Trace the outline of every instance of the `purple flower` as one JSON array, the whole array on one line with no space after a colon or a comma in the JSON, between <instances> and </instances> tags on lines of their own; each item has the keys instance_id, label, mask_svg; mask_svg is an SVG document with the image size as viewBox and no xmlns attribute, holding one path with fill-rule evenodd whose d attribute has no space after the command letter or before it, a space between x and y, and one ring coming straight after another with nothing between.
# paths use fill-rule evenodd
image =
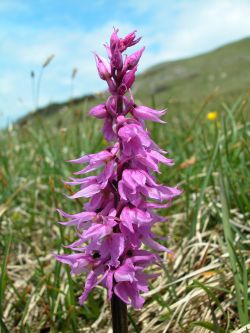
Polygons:
<instances>
[{"instance_id":1,"label":"purple flower","mask_svg":"<svg viewBox=\"0 0 250 333\"><path fill-rule=\"evenodd\" d=\"M100 152L85 155L69 162L83 165L79 171L75 172L76 176L86 175L94 171L94 175L70 179L67 184L80 187L70 198L73 199L86 198L90 199L83 205L83 211L75 214L69 214L61 210L57 210L65 221L59 221L61 225L75 227L77 239L71 244L64 247L73 250L74 254L61 254L55 256L57 260L70 266L72 274L86 274L84 291L79 299L81 305L87 298L89 293L99 284L107 288L109 300L114 293L124 302L138 309L143 306L144 300L141 293L148 291L148 279L156 278L157 274L149 274L144 271L150 265L159 263L161 259L158 253L171 251L160 242L161 238L152 232L152 227L159 222L166 222L166 219L156 213L157 209L169 207L175 197L181 194L181 190L177 188L159 184L153 173L160 173L159 164L173 165L173 160L166 157L167 152L163 151L152 139L149 132L143 124L147 120L164 123L161 118L167 110L155 110L145 106L136 105L130 89L135 81L135 73L144 48L130 55L123 56L123 51L141 41L133 31L123 38L119 38L118 29L114 29L110 39L110 44L105 45L108 56L108 61L95 53L95 58L99 75L107 83L108 89L111 94L106 101L92 108L89 112L91 116L103 120L103 135L107 141L112 142L109 147ZM149 250L142 249L143 246Z\"/></svg>"},{"instance_id":2,"label":"purple flower","mask_svg":"<svg viewBox=\"0 0 250 333\"><path fill-rule=\"evenodd\" d=\"M133 110L132 112L135 118L139 120L149 120L157 122L164 123L160 118L162 116L166 113L166 110L158 111L145 106L136 106Z\"/></svg>"}]
</instances>

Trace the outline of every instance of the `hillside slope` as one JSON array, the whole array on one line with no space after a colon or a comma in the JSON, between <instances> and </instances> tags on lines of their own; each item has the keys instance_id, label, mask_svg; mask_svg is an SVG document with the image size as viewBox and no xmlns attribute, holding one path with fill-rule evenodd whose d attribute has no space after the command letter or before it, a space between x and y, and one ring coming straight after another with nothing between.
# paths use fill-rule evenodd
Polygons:
<instances>
[{"instance_id":1,"label":"hillside slope","mask_svg":"<svg viewBox=\"0 0 250 333\"><path fill-rule=\"evenodd\" d=\"M205 97L216 89L218 94L225 94L238 93L250 87L250 37L236 42L232 43L205 54L182 60L170 62L165 62L151 68L138 77L137 84L138 95L144 98L153 94L159 101L165 103L171 98L183 101L188 101L192 99L200 99Z\"/></svg>"}]
</instances>

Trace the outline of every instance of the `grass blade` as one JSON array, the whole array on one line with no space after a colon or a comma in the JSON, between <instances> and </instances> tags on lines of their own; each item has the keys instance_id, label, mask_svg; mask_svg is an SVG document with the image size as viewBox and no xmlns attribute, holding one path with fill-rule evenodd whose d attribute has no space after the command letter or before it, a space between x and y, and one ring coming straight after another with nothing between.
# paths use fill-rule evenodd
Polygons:
<instances>
[{"instance_id":1,"label":"grass blade","mask_svg":"<svg viewBox=\"0 0 250 333\"><path fill-rule=\"evenodd\" d=\"M5 249L2 266L1 268L0 287L0 318L2 318L3 314L3 310L4 292L6 284L6 275L7 277L6 271L8 259L12 238L12 234L9 234L8 238L7 239L7 243Z\"/></svg>"},{"instance_id":2,"label":"grass blade","mask_svg":"<svg viewBox=\"0 0 250 333\"><path fill-rule=\"evenodd\" d=\"M223 227L227 248L229 254L229 258L231 267L233 273L235 286L237 307L239 314L240 321L242 326L248 324L248 312L246 311L246 307L243 307L242 300L243 296L241 292L242 287L241 286L241 281L245 280L245 278L241 276L239 270L237 266L237 260L238 260L236 251L234 247L234 238L232 233L232 229L229 220L229 210L225 190L224 178L221 172L220 177L220 194L222 206L222 215Z\"/></svg>"},{"instance_id":3,"label":"grass blade","mask_svg":"<svg viewBox=\"0 0 250 333\"><path fill-rule=\"evenodd\" d=\"M3 333L10 333L4 322L3 322L1 318L0 319L0 323L1 331L0 332Z\"/></svg>"}]
</instances>

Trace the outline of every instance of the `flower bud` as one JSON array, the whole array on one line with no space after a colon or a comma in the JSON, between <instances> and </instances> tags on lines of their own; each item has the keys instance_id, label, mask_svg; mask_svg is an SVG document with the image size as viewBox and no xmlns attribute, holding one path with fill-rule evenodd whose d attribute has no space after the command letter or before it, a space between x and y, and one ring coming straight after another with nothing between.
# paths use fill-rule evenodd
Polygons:
<instances>
[{"instance_id":1,"label":"flower bud","mask_svg":"<svg viewBox=\"0 0 250 333\"><path fill-rule=\"evenodd\" d=\"M100 104L94 107L89 111L89 115L93 116L94 117L101 119L105 118L107 115L107 111L104 103Z\"/></svg>"},{"instance_id":2,"label":"flower bud","mask_svg":"<svg viewBox=\"0 0 250 333\"><path fill-rule=\"evenodd\" d=\"M124 64L124 69L127 70L133 69L138 63L145 48L144 46L143 48L131 55L127 57L126 58Z\"/></svg>"},{"instance_id":3,"label":"flower bud","mask_svg":"<svg viewBox=\"0 0 250 333\"><path fill-rule=\"evenodd\" d=\"M112 53L113 53L113 51L117 48L115 47L119 46L119 42L120 40L117 34L119 30L120 29L114 29L114 31L111 36L110 39L110 49Z\"/></svg>"},{"instance_id":4,"label":"flower bud","mask_svg":"<svg viewBox=\"0 0 250 333\"><path fill-rule=\"evenodd\" d=\"M106 102L106 107L108 112L113 116L117 115L115 114L117 113L115 107L116 109L116 105L114 96L109 96L109 97Z\"/></svg>"},{"instance_id":5,"label":"flower bud","mask_svg":"<svg viewBox=\"0 0 250 333\"><path fill-rule=\"evenodd\" d=\"M123 39L120 39L120 51L122 52L127 49L127 48L132 46L138 43L141 39L141 37L140 37L137 39L135 39L136 35L136 31L134 31L130 33Z\"/></svg>"},{"instance_id":6,"label":"flower bud","mask_svg":"<svg viewBox=\"0 0 250 333\"><path fill-rule=\"evenodd\" d=\"M126 86L127 90L133 85L135 78L135 73L137 69L137 67L135 67L124 75L122 82Z\"/></svg>"},{"instance_id":7,"label":"flower bud","mask_svg":"<svg viewBox=\"0 0 250 333\"><path fill-rule=\"evenodd\" d=\"M95 58L98 72L101 79L105 80L109 80L107 79L111 78L111 69L110 64L107 62L108 61L97 54L95 54Z\"/></svg>"},{"instance_id":8,"label":"flower bud","mask_svg":"<svg viewBox=\"0 0 250 333\"><path fill-rule=\"evenodd\" d=\"M116 48L114 50L112 54L111 63L111 64L113 68L118 70L122 69L123 65L123 60L121 52L120 53L119 49L117 45Z\"/></svg>"},{"instance_id":9,"label":"flower bud","mask_svg":"<svg viewBox=\"0 0 250 333\"><path fill-rule=\"evenodd\" d=\"M109 89L110 93L113 94L116 92L116 86L114 82L110 77L108 80L107 78L107 82Z\"/></svg>"},{"instance_id":10,"label":"flower bud","mask_svg":"<svg viewBox=\"0 0 250 333\"><path fill-rule=\"evenodd\" d=\"M124 95L126 93L127 89L127 88L126 84L122 83L119 87L117 93L118 91L118 95Z\"/></svg>"}]
</instances>

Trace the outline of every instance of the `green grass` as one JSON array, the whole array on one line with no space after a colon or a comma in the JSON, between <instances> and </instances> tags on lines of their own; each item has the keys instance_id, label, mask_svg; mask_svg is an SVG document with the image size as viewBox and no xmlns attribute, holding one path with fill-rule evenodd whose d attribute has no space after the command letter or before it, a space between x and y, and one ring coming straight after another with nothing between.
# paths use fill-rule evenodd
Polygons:
<instances>
[{"instance_id":1,"label":"green grass","mask_svg":"<svg viewBox=\"0 0 250 333\"><path fill-rule=\"evenodd\" d=\"M175 251L175 258L164 256L164 269L158 269L162 275L152 283L151 290L146 296L146 303L142 311L129 310L130 332L230 332L249 323L249 294L248 287L250 264L249 258L250 218L249 182L250 178L250 152L248 143L250 130L247 84L243 79L229 89L224 87L231 84L224 78L221 94L210 95L216 86L207 87L201 82L201 92L197 92L200 83L194 78L186 81L182 78L174 83L172 92L163 91L146 96L138 87L138 98L154 107L169 106L170 112L166 115L167 125L149 124L154 140L174 158L176 163L171 169L163 168L159 180L166 184L174 185L179 183L184 192L171 208L161 213L169 216L169 224L158 227L157 233L170 235L168 245ZM79 277L72 279L67 268L54 260L52 252L63 251L62 245L74 240L74 231L57 225L58 218L55 208L59 207L69 212L80 211L79 202L69 200L63 195L68 193L62 182L74 171L74 167L65 161L83 154L98 151L106 146L101 133L101 122L89 118L87 112L88 108L103 97L69 105L62 111L54 113L48 117L32 117L22 126L17 125L0 133L1 150L0 155L0 245L1 266L0 289L1 332L107 332L110 322L109 306L103 288L96 289L81 308L76 299L81 294L84 277ZM209 121L206 116L212 110L218 113L217 121ZM181 89L186 96L179 94L174 95L174 89ZM198 95L194 103L186 95ZM197 70L205 76L202 63ZM184 84L177 88L182 80Z\"/></svg>"}]
</instances>

